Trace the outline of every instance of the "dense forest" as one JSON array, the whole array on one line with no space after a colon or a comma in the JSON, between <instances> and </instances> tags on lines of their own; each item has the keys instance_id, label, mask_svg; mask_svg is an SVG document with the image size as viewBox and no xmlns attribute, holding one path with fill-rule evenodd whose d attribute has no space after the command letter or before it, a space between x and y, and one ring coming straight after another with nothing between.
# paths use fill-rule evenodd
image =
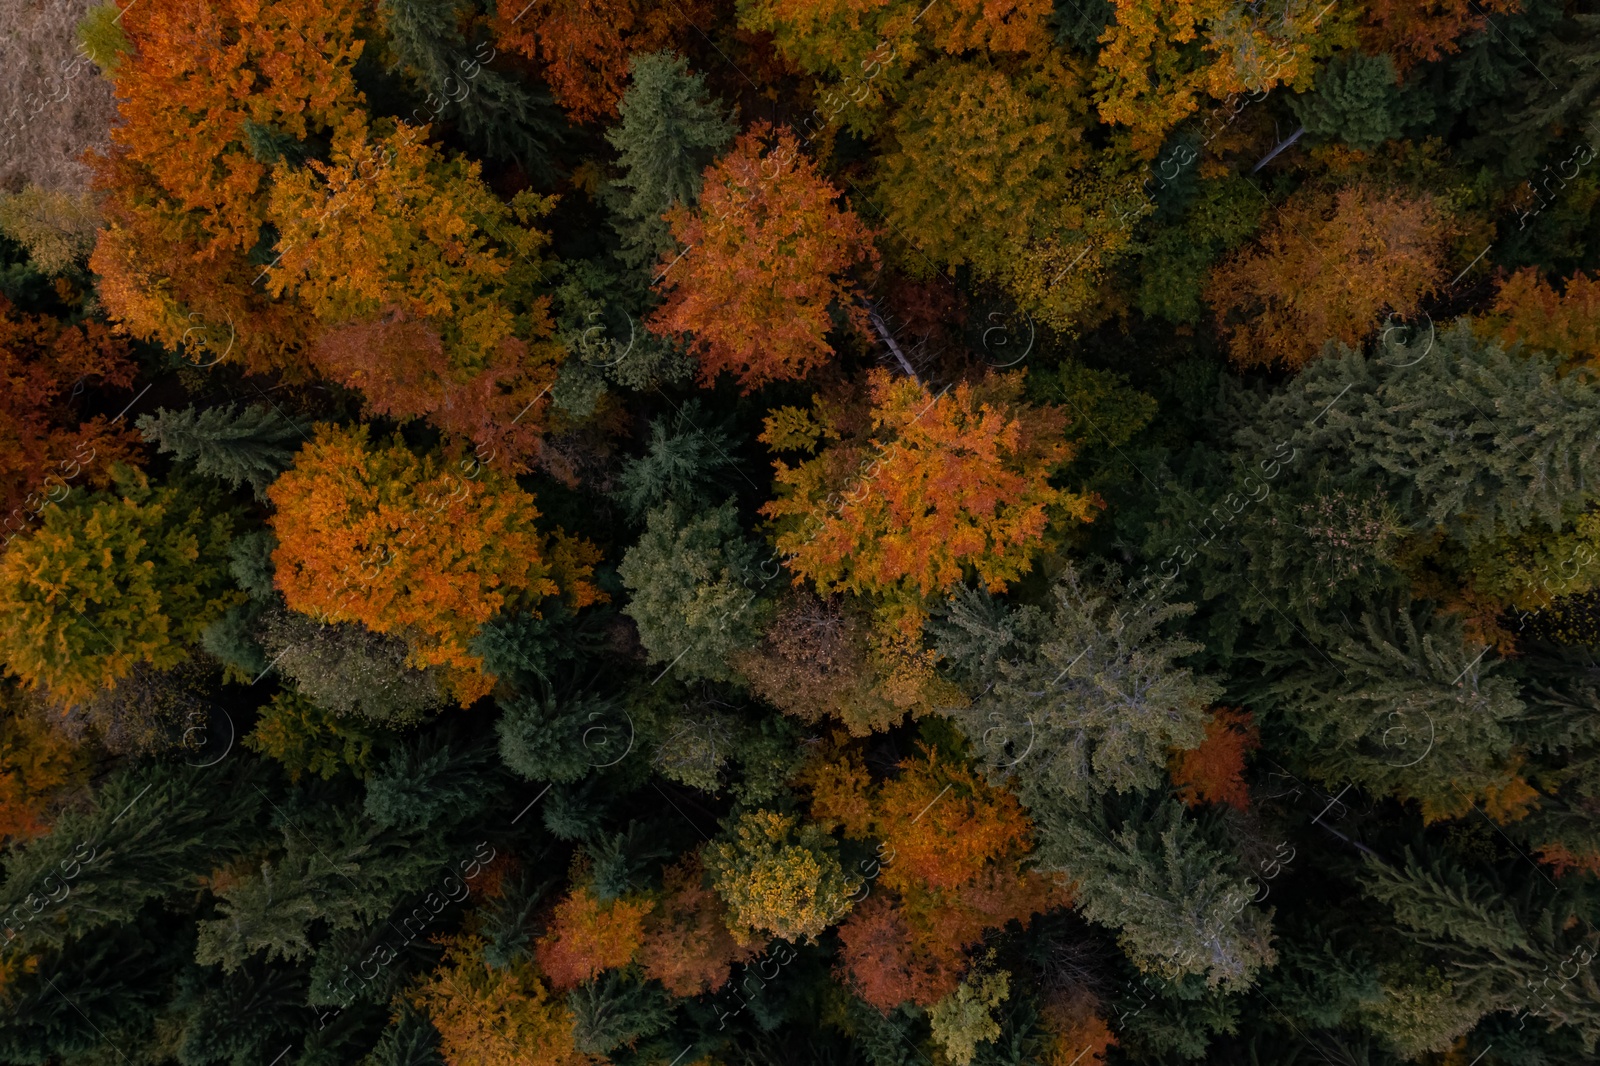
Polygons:
<instances>
[{"instance_id":1,"label":"dense forest","mask_svg":"<svg viewBox=\"0 0 1600 1066\"><path fill-rule=\"evenodd\" d=\"M1600 1060L1600 4L1582 0L283 0L6 0L0 115L0 1063L58 1066L1392 1066L1560 1066Z\"/></svg>"}]
</instances>

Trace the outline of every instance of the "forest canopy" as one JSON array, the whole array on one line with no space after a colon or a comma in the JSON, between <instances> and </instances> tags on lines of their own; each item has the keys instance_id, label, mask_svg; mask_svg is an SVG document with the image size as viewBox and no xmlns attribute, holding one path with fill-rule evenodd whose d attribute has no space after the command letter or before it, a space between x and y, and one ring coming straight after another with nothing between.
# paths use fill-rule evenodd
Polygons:
<instances>
[{"instance_id":1,"label":"forest canopy","mask_svg":"<svg viewBox=\"0 0 1600 1066\"><path fill-rule=\"evenodd\" d=\"M26 0L0 36L0 585L0 1066L1568 1066L1600 1059L1600 4L1572 0Z\"/></svg>"}]
</instances>

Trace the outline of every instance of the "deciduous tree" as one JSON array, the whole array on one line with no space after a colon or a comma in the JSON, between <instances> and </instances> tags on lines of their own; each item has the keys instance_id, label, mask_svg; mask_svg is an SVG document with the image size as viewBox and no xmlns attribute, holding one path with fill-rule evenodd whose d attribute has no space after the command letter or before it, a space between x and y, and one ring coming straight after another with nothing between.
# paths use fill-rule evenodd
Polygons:
<instances>
[{"instance_id":1,"label":"deciduous tree","mask_svg":"<svg viewBox=\"0 0 1600 1066\"><path fill-rule=\"evenodd\" d=\"M232 523L226 514L207 515L198 501L173 488L151 488L142 474L124 468L118 495L84 493L46 511L42 527L0 557L0 613L8 622L0 631L0 655L11 673L61 706L82 702L127 676L138 662L165 669L184 660L203 629L240 595L228 588L226 551Z\"/></svg>"},{"instance_id":2,"label":"deciduous tree","mask_svg":"<svg viewBox=\"0 0 1600 1066\"><path fill-rule=\"evenodd\" d=\"M1600 283L1580 271L1564 281L1559 291L1534 268L1524 268L1501 281L1495 297L1492 314L1485 323L1491 330L1498 330L1499 337L1506 346L1519 342L1533 349L1555 352L1593 365L1600 361Z\"/></svg>"},{"instance_id":3,"label":"deciduous tree","mask_svg":"<svg viewBox=\"0 0 1600 1066\"><path fill-rule=\"evenodd\" d=\"M0 449L0 506L7 540L29 527L51 505L85 484L107 487L113 463L134 458L134 443L126 428L112 426L102 415L84 421L74 408L85 384L121 389L132 383L135 367L128 345L97 321L71 327L53 318L23 314L4 296L0 296Z\"/></svg>"},{"instance_id":4,"label":"deciduous tree","mask_svg":"<svg viewBox=\"0 0 1600 1066\"><path fill-rule=\"evenodd\" d=\"M271 522L280 542L273 555L276 583L290 608L332 622L359 622L378 634L401 633L412 643L412 666L443 668L445 682L464 705L489 691L493 683L468 645L481 626L506 605L534 607L543 597L561 595L576 607L593 602L601 595L588 579L597 556L592 547L559 532L543 535L534 528L539 514L531 497L503 475L481 466L479 480L469 482L445 469L434 455L417 456L397 440L384 447L369 447L365 426L350 431L323 424L268 493L276 511Z\"/></svg>"},{"instance_id":5,"label":"deciduous tree","mask_svg":"<svg viewBox=\"0 0 1600 1066\"><path fill-rule=\"evenodd\" d=\"M555 908L548 932L536 945L535 954L541 968L557 991L569 990L609 970L627 966L644 940L644 919L656 907L653 900L623 898L601 901L584 885L578 884Z\"/></svg>"},{"instance_id":6,"label":"deciduous tree","mask_svg":"<svg viewBox=\"0 0 1600 1066\"><path fill-rule=\"evenodd\" d=\"M674 241L689 248L676 263L664 258L656 286L666 301L646 322L653 331L665 335L688 334L690 349L699 356L701 384L710 385L723 370L735 374L745 392L772 381L800 379L834 354L827 340L835 312L864 330L864 313L856 304L857 288L849 272L878 262L870 231L849 208L834 204L840 193L801 151L793 133L762 123L744 132L728 153L705 171L698 207L692 212L680 205L669 213Z\"/></svg>"},{"instance_id":7,"label":"deciduous tree","mask_svg":"<svg viewBox=\"0 0 1600 1066\"><path fill-rule=\"evenodd\" d=\"M744 813L731 828L731 838L711 844L704 860L716 890L729 907L728 926L741 942L748 942L754 933L765 933L788 940L813 940L850 909L846 880L836 854L836 843L815 823L802 824L797 816L758 809Z\"/></svg>"},{"instance_id":8,"label":"deciduous tree","mask_svg":"<svg viewBox=\"0 0 1600 1066\"><path fill-rule=\"evenodd\" d=\"M645 917L644 940L636 955L647 977L659 981L673 995L685 998L719 991L727 984L733 965L755 957L756 945L740 945L729 932L724 905L715 892L705 884L705 873L699 861L693 857L669 867L663 875L663 900Z\"/></svg>"},{"instance_id":9,"label":"deciduous tree","mask_svg":"<svg viewBox=\"0 0 1600 1066\"><path fill-rule=\"evenodd\" d=\"M548 238L531 224L555 202L524 191L507 206L479 178L480 164L446 156L422 139L426 129L386 124L334 138L331 161L276 169L267 216L278 231L277 257L265 273L269 293L293 296L330 330L314 349L318 366L341 383L362 390L373 411L399 418L426 417L444 430L475 442L482 453L503 449L512 460L525 461L537 452L542 413L532 409L553 383L561 354L548 313L548 298L532 291L543 278L537 256Z\"/></svg>"},{"instance_id":10,"label":"deciduous tree","mask_svg":"<svg viewBox=\"0 0 1600 1066\"><path fill-rule=\"evenodd\" d=\"M1206 297L1216 313L1218 327L1228 338L1231 358L1241 367L1281 364L1296 369L1315 357L1328 340L1356 346L1383 326L1383 315L1411 316L1444 279L1444 253L1451 222L1430 196L1354 186L1332 192L1310 186L1290 197L1256 243L1236 253L1213 270Z\"/></svg>"},{"instance_id":11,"label":"deciduous tree","mask_svg":"<svg viewBox=\"0 0 1600 1066\"><path fill-rule=\"evenodd\" d=\"M1215 710L1205 728L1205 738L1198 747L1174 752L1169 772L1182 800L1192 808L1204 802L1221 803L1243 811L1249 804L1248 788L1243 780L1244 763L1248 752L1260 746L1259 730L1255 727L1250 711L1226 707Z\"/></svg>"},{"instance_id":12,"label":"deciduous tree","mask_svg":"<svg viewBox=\"0 0 1600 1066\"><path fill-rule=\"evenodd\" d=\"M908 88L909 98L891 123L894 149L881 157L874 188L891 232L912 245L907 266L921 274L930 266L971 268L980 277L1002 285L1022 307L1060 331L1071 331L1094 319L1102 277L1132 240L1134 223L1152 208L1148 195L1115 153L1092 154L1082 138L1091 125L1086 72L1081 62L1053 52L1013 72L986 62L943 60L920 73Z\"/></svg>"},{"instance_id":13,"label":"deciduous tree","mask_svg":"<svg viewBox=\"0 0 1600 1066\"><path fill-rule=\"evenodd\" d=\"M825 592L922 597L951 589L971 574L997 592L1027 572L1052 517L1089 521L1097 500L1052 487L1050 477L1071 458L1072 448L1059 439L1068 419L1061 410L1021 403L1021 375L993 375L976 384L962 383L937 395L916 381L876 369L869 374L870 425L841 426L824 406L813 415L790 412L812 427L812 441L825 434L839 441L796 466L775 461L779 497L761 508L775 522L775 542L793 573ZM801 440L783 431L784 410L769 417L763 440L776 448L792 447Z\"/></svg>"},{"instance_id":14,"label":"deciduous tree","mask_svg":"<svg viewBox=\"0 0 1600 1066\"><path fill-rule=\"evenodd\" d=\"M1173 128L1199 109L1206 96L1220 100L1242 94L1263 92L1281 84L1307 88L1312 74L1312 63L1330 30L1337 34L1340 17L1337 13L1328 27L1318 30L1323 17L1300 0L1279 0L1247 10L1224 0L1202 0L1180 3L1173 0L1115 0L1116 18L1100 39L1097 85L1100 116L1105 123L1129 127L1136 147L1153 156Z\"/></svg>"},{"instance_id":15,"label":"deciduous tree","mask_svg":"<svg viewBox=\"0 0 1600 1066\"><path fill-rule=\"evenodd\" d=\"M62 732L52 729L43 712L9 685L0 695L0 841L19 842L35 838L49 831L50 807L57 797L85 778L88 767L84 752L76 748Z\"/></svg>"},{"instance_id":16,"label":"deciduous tree","mask_svg":"<svg viewBox=\"0 0 1600 1066\"><path fill-rule=\"evenodd\" d=\"M449 1066L585 1066L598 1060L577 1051L573 1043L572 1014L563 1001L551 995L529 962L519 962L492 969L482 960L483 941L468 935L447 941L444 962L410 998L429 1016L441 1037L440 1052Z\"/></svg>"}]
</instances>

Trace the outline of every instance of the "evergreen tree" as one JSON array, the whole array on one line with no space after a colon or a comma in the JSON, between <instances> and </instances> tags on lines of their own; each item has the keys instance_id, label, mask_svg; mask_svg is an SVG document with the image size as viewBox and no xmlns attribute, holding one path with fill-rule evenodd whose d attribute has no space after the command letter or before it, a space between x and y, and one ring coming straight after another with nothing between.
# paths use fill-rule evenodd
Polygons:
<instances>
[{"instance_id":1,"label":"evergreen tree","mask_svg":"<svg viewBox=\"0 0 1600 1066\"><path fill-rule=\"evenodd\" d=\"M239 969L253 956L264 953L266 961L303 959L312 954L314 929L354 930L369 926L388 915L402 897L434 886L449 858L436 829L421 837L408 837L376 826L359 811L336 808L318 812L317 820L291 818L284 826L282 851L260 863L258 869L219 891L218 917L201 921L196 960L203 964L220 964L227 973Z\"/></svg>"},{"instance_id":2,"label":"evergreen tree","mask_svg":"<svg viewBox=\"0 0 1600 1066\"><path fill-rule=\"evenodd\" d=\"M613 700L588 694L560 698L548 693L541 698L531 694L514 697L501 704L502 714L496 725L501 759L510 769L527 780L565 783L578 781L593 769L621 758L626 752L609 733L619 711Z\"/></svg>"},{"instance_id":3,"label":"evergreen tree","mask_svg":"<svg viewBox=\"0 0 1600 1066\"><path fill-rule=\"evenodd\" d=\"M1164 781L1168 747L1195 748L1204 738L1207 707L1223 693L1220 685L1174 662L1200 649L1198 644L1164 635L1164 624L1193 610L1189 604L1169 604L1151 582L1125 588L1117 578L1091 582L1069 568L1055 584L1049 614L1036 607L1022 607L1013 618L986 616L958 601L939 646L942 654L959 661L985 688L969 708L955 712L956 720L999 780L1015 772L1018 793L1030 807L1088 800L1102 791L1155 787Z\"/></svg>"},{"instance_id":4,"label":"evergreen tree","mask_svg":"<svg viewBox=\"0 0 1600 1066\"><path fill-rule=\"evenodd\" d=\"M370 1054L360 1062L359 1066L447 1066L439 1053L439 1035L425 1015L408 1003L402 1003L392 1022L385 1030Z\"/></svg>"},{"instance_id":5,"label":"evergreen tree","mask_svg":"<svg viewBox=\"0 0 1600 1066\"><path fill-rule=\"evenodd\" d=\"M516 161L537 177L548 179L552 173L549 160L552 146L564 140L564 124L547 91L534 91L489 65L495 55L492 47L485 58L484 44L470 51L460 28L463 16L461 6L453 0L382 0L377 9L400 68L428 96L428 104L456 122L465 138L486 156Z\"/></svg>"},{"instance_id":6,"label":"evergreen tree","mask_svg":"<svg viewBox=\"0 0 1600 1066\"><path fill-rule=\"evenodd\" d=\"M1118 944L1139 969L1172 981L1190 975L1203 976L1208 986L1237 990L1250 987L1258 971L1275 963L1269 911L1247 906L1256 889L1236 871L1236 862L1213 843L1176 800L1143 795L1116 806L1070 814L1058 809L1034 810L1041 832L1040 861L1071 876L1077 888L1076 906L1087 919L1118 930Z\"/></svg>"},{"instance_id":7,"label":"evergreen tree","mask_svg":"<svg viewBox=\"0 0 1600 1066\"><path fill-rule=\"evenodd\" d=\"M574 1043L580 1051L595 1055L602 1055L660 1031L672 1021L672 1013L668 997L658 988L649 984L629 982L615 971L610 971L597 979L583 984L569 994L567 1003L574 1017Z\"/></svg>"},{"instance_id":8,"label":"evergreen tree","mask_svg":"<svg viewBox=\"0 0 1600 1066\"><path fill-rule=\"evenodd\" d=\"M1433 119L1433 107L1427 95L1401 88L1393 59L1387 54L1372 56L1357 52L1338 57L1318 72L1313 92L1292 98L1291 104L1307 132L1315 137L1337 138L1358 151L1369 151L1409 129L1427 123Z\"/></svg>"},{"instance_id":9,"label":"evergreen tree","mask_svg":"<svg viewBox=\"0 0 1600 1066\"><path fill-rule=\"evenodd\" d=\"M623 611L633 619L652 664L665 664L680 677L725 681L734 678L728 655L756 643L771 606L750 590L761 587L757 566L758 548L742 534L732 500L718 508L693 512L672 502L649 513L643 538L628 550L617 570L631 596Z\"/></svg>"},{"instance_id":10,"label":"evergreen tree","mask_svg":"<svg viewBox=\"0 0 1600 1066\"><path fill-rule=\"evenodd\" d=\"M732 141L737 128L720 106L707 96L702 75L689 73L686 60L667 52L635 55L631 62L632 83L619 104L621 122L607 133L607 139L617 150L623 175L607 190L606 201L613 214L612 224L623 237L623 257L633 266L648 266L671 247L670 227L662 217L674 206L693 206L699 195L702 171Z\"/></svg>"},{"instance_id":11,"label":"evergreen tree","mask_svg":"<svg viewBox=\"0 0 1600 1066\"><path fill-rule=\"evenodd\" d=\"M1553 1028L1572 1027L1580 1037L1585 1053L1593 1053L1600 1038L1600 981L1590 963L1600 952L1600 932L1591 921L1592 889L1561 893L1543 879L1520 877L1511 882L1501 874L1470 870L1446 853L1406 848L1404 865L1394 867L1369 857L1364 890L1391 909L1399 930L1442 964L1456 1003L1479 1017L1493 1011L1526 1011Z\"/></svg>"},{"instance_id":12,"label":"evergreen tree","mask_svg":"<svg viewBox=\"0 0 1600 1066\"><path fill-rule=\"evenodd\" d=\"M406 832L418 832L430 826L457 824L473 817L484 807L496 782L491 747L484 743L456 740L453 745L447 737L426 736L395 748L386 764L366 779L365 811L378 825Z\"/></svg>"},{"instance_id":13,"label":"evergreen tree","mask_svg":"<svg viewBox=\"0 0 1600 1066\"><path fill-rule=\"evenodd\" d=\"M739 469L733 457L738 448L723 424L706 424L708 417L698 402L692 400L678 409L670 419L663 417L651 422L650 439L645 455L629 461L619 475L616 496L634 520L642 520L648 512L674 501L690 512L715 507L716 501L727 498L736 485L733 475Z\"/></svg>"},{"instance_id":14,"label":"evergreen tree","mask_svg":"<svg viewBox=\"0 0 1600 1066\"><path fill-rule=\"evenodd\" d=\"M17 935L10 939L12 950L56 949L110 926L129 924L151 902L191 888L195 879L252 851L262 838L256 822L264 809L259 762L237 762L202 769L169 762L137 765L115 771L97 791L87 809L64 811L51 834L10 851L5 858L6 879L0 886L0 919ZM46 909L34 905L59 894L60 905Z\"/></svg>"},{"instance_id":15,"label":"evergreen tree","mask_svg":"<svg viewBox=\"0 0 1600 1066\"><path fill-rule=\"evenodd\" d=\"M1234 444L1240 454L1268 457L1280 451L1280 442L1326 458L1346 479L1389 486L1393 502L1408 518L1438 526L1468 547L1505 533L1518 533L1539 523L1556 529L1577 516L1600 491L1600 382L1586 372L1563 373L1560 358L1545 353L1509 352L1496 341L1479 337L1465 323L1414 338L1410 346L1380 343L1370 355L1346 348L1327 353L1253 413L1247 412Z\"/></svg>"},{"instance_id":16,"label":"evergreen tree","mask_svg":"<svg viewBox=\"0 0 1600 1066\"><path fill-rule=\"evenodd\" d=\"M159 408L156 414L141 416L137 424L146 441L157 444L163 453L171 452L179 462L192 463L200 473L227 481L235 489L248 483L258 499L265 499L266 488L292 464L298 447L307 439L303 430L272 406L252 405L239 409L231 405L203 409L191 407L174 412Z\"/></svg>"},{"instance_id":17,"label":"evergreen tree","mask_svg":"<svg viewBox=\"0 0 1600 1066\"><path fill-rule=\"evenodd\" d=\"M1464 641L1459 621L1403 599L1373 604L1361 614L1360 628L1348 633L1312 631L1328 645L1283 653L1298 664L1266 687L1265 700L1307 737L1303 749L1314 774L1332 784L1352 781L1372 791L1419 799L1429 820L1467 813L1468 798L1503 791L1513 739L1510 727L1525 709L1514 682L1499 674L1502 664L1483 648Z\"/></svg>"}]
</instances>

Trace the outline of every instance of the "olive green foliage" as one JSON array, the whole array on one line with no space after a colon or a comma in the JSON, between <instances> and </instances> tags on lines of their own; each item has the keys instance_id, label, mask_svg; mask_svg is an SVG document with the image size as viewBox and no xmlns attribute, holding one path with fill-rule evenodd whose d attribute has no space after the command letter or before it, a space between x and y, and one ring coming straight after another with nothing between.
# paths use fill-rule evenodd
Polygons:
<instances>
[{"instance_id":1,"label":"olive green foliage","mask_svg":"<svg viewBox=\"0 0 1600 1066\"><path fill-rule=\"evenodd\" d=\"M9 622L0 635L0 653L11 672L61 705L84 701L125 677L141 662L162 670L183 661L205 627L240 596L226 587L226 553L233 522L228 514L206 514L202 499L176 488L152 488L143 476L124 469L118 497L107 493L78 493L45 510L42 530L13 544L0 561L0 606Z\"/></svg>"},{"instance_id":2,"label":"olive green foliage","mask_svg":"<svg viewBox=\"0 0 1600 1066\"><path fill-rule=\"evenodd\" d=\"M1094 581L1068 569L1053 587L1049 612L1032 605L1004 615L984 609L981 595L960 593L939 638L941 654L961 665L983 690L981 697L954 716L997 780L1018 773L1017 792L1029 806L1086 801L1103 791L1151 788L1164 780L1168 748L1194 748L1203 738L1208 706L1222 694L1221 685L1176 663L1200 646L1166 634L1168 623L1192 611L1191 605L1166 603L1159 586L1147 583L1125 586L1115 577Z\"/></svg>"},{"instance_id":3,"label":"olive green foliage","mask_svg":"<svg viewBox=\"0 0 1600 1066\"><path fill-rule=\"evenodd\" d=\"M991 1041L1000 1036L1001 1028L993 1016L1010 994L1010 976L1005 970L993 973L975 973L967 976L953 993L932 1006L929 1013L933 1039L942 1045L949 1060L957 1066L967 1066L973 1061L978 1044Z\"/></svg>"},{"instance_id":4,"label":"olive green foliage","mask_svg":"<svg viewBox=\"0 0 1600 1066\"><path fill-rule=\"evenodd\" d=\"M357 715L376 722L413 723L444 703L435 671L408 666L409 647L403 639L370 631L358 623L320 623L303 615L279 609L264 614L260 627L260 640L270 660L304 698L340 716Z\"/></svg>"},{"instance_id":5,"label":"olive green foliage","mask_svg":"<svg viewBox=\"0 0 1600 1066\"><path fill-rule=\"evenodd\" d=\"M742 815L731 828L730 838L710 844L705 859L715 889L729 907L729 927L739 936L759 931L788 940L814 939L850 909L847 880L836 853L836 842L815 823L800 824L798 818L768 810L754 810Z\"/></svg>"},{"instance_id":6,"label":"olive green foliage","mask_svg":"<svg viewBox=\"0 0 1600 1066\"><path fill-rule=\"evenodd\" d=\"M649 513L644 535L625 555L617 570L631 596L623 611L633 619L652 663L664 664L678 676L726 681L735 677L728 660L729 653L756 643L771 606L750 590L762 585L756 575L760 548L743 534L732 501L716 508L691 512L670 503Z\"/></svg>"}]
</instances>

